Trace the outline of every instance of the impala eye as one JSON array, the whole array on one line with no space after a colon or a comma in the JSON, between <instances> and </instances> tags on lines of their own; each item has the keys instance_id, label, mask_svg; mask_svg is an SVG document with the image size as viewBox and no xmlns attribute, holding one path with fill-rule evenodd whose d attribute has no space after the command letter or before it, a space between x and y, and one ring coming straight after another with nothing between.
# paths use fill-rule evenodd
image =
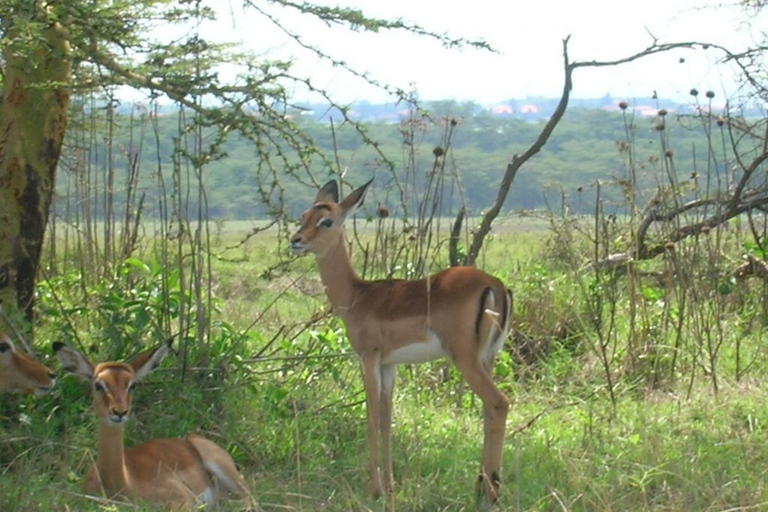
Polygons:
<instances>
[{"instance_id":1,"label":"impala eye","mask_svg":"<svg viewBox=\"0 0 768 512\"><path fill-rule=\"evenodd\" d=\"M318 222L318 227L330 228L333 224L333 220L329 217L325 217Z\"/></svg>"},{"instance_id":2,"label":"impala eye","mask_svg":"<svg viewBox=\"0 0 768 512\"><path fill-rule=\"evenodd\" d=\"M10 350L11 348L10 344L8 343L3 342L1 343L0 344L0 352L5 352Z\"/></svg>"},{"instance_id":3,"label":"impala eye","mask_svg":"<svg viewBox=\"0 0 768 512\"><path fill-rule=\"evenodd\" d=\"M128 387L127 389L129 393L133 393L135 390L135 383L133 382L131 382Z\"/></svg>"},{"instance_id":4,"label":"impala eye","mask_svg":"<svg viewBox=\"0 0 768 512\"><path fill-rule=\"evenodd\" d=\"M97 392L102 393L106 393L107 391L106 385L102 382L101 381L98 381L94 382L94 388Z\"/></svg>"}]
</instances>

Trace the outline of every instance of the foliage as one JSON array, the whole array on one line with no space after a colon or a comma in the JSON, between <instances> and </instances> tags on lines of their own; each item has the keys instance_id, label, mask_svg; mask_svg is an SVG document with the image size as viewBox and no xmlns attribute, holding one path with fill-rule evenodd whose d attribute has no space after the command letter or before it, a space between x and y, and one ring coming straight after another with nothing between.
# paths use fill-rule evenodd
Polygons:
<instances>
[{"instance_id":1,"label":"foliage","mask_svg":"<svg viewBox=\"0 0 768 512\"><path fill-rule=\"evenodd\" d=\"M161 22L207 19L214 14L199 2L77 2L46 4L3 1L3 49L30 50L40 41L40 27L62 26L73 53L76 82L84 88L71 109L80 126L69 132L64 179L40 274L38 340L64 340L100 357L119 358L174 335L177 357L140 386L127 443L203 430L233 453L265 510L368 510L372 509L471 510L482 410L451 367L439 362L399 368L394 443L398 491L379 503L364 495L365 429L362 383L339 321L328 315L325 296L311 262L286 258L288 222L310 203L318 176L338 175L351 164L367 175L381 169L367 215L350 222L350 243L356 267L367 277L420 276L446 266L448 215L465 206L469 220L455 237L456 254L466 254L474 224L511 155L528 147L543 127L527 121L494 118L466 104L459 120L448 104L431 105L432 115L412 103L402 124L362 126L346 107L338 107L343 125L318 123L298 115L285 94L285 84L314 84L291 75L289 63L261 61L206 42L196 33L171 44L145 38ZM728 113L719 122L709 103L689 117L659 114L652 120L574 109L517 181L510 201L513 206L546 206L534 221L507 216L495 225L476 261L515 290L514 336L498 360L495 374L505 392L515 398L508 431L501 510L653 510L758 508L765 504L765 370L766 282L736 275L733 268L746 256L765 256L767 222L762 203L737 212L738 201L761 188L764 124ZM95 436L86 386L64 378L51 394L41 399L2 396L0 424L0 508L12 510L112 510L115 504L83 497L78 486L93 457ZM277 2L278 6L358 29L422 29L363 17L355 10ZM173 98L179 108L163 113L154 97L146 108L120 114L112 87L123 83ZM241 85L219 83L216 64L231 56L249 72ZM275 224L208 222L215 217L254 217L256 203L273 206L258 212L279 219ZM241 197L245 180L251 180L259 200ZM20 37L8 46L8 25ZM746 195L728 196L739 182Z\"/></svg>"},{"instance_id":2,"label":"foliage","mask_svg":"<svg viewBox=\"0 0 768 512\"><path fill-rule=\"evenodd\" d=\"M597 181L621 177L622 159L615 148L625 137L625 126L620 114L597 110L569 110L544 150L516 180L506 204L507 209L541 209L565 192L573 211L585 213L590 206L578 189L591 189ZM478 213L492 201L509 155L518 152L534 138L544 121L533 122L522 119L493 117L482 113L461 119L450 141L451 160L463 191L463 201L456 199L441 206L441 214L452 214L464 205L472 213ZM204 180L209 217L227 220L246 220L270 215L275 210L253 194L253 151L246 139L230 136L220 149L222 157L209 164ZM353 162L355 181L384 170L380 153L396 163L403 150L402 126L380 121L368 124L368 136L377 140L378 152L366 147L351 125L342 125L331 131L327 123L301 118L295 122L321 153L335 153L339 162ZM159 160L169 162L173 154L172 142L178 119L168 113L155 119L135 108L117 114L113 145L121 150L115 162L116 183L125 182L132 155L136 152L141 169L153 169ZM432 162L428 156L436 146L441 146L446 121L455 118L438 115L441 105L426 104L427 109L436 111L425 123L414 148L416 157L412 165L404 161L397 166L396 174L404 179L408 166L413 166L413 174L420 177L416 183L420 188ZM703 149L693 153L686 148L705 144L704 131L681 118L668 122L680 180L689 175L695 158L706 159L706 153ZM631 120L635 134L635 144L645 152L638 155L641 168L650 168L659 143L652 117ZM313 189L292 181L286 176L280 177L285 211L294 216L312 199ZM146 195L144 216L153 219L161 215L156 180L146 170L138 186L138 193ZM379 203L395 211L398 198L396 186L390 179L378 180L367 206L371 213ZM59 184L58 211L73 211L78 198L72 191L73 176L66 172ZM604 192L610 210L621 208L622 191L618 184L606 183ZM641 183L643 193L649 194L655 185L649 174ZM125 187L114 191L117 208L125 204ZM155 134L146 128L150 122L156 122ZM103 209L96 204L95 215L103 217ZM193 199L189 207L192 212L197 208ZM321 173L321 167L313 165L312 169ZM154 139L160 143L158 152ZM70 173L80 173L75 167Z\"/></svg>"}]
</instances>

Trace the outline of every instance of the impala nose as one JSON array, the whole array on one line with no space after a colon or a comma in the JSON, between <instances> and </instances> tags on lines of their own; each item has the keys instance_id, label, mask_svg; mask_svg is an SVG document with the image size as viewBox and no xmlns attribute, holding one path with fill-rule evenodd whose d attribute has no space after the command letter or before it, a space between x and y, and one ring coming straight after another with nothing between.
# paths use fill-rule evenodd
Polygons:
<instances>
[{"instance_id":1,"label":"impala nose","mask_svg":"<svg viewBox=\"0 0 768 512\"><path fill-rule=\"evenodd\" d=\"M294 252L299 253L303 253L305 249L305 246L300 235L295 235L291 240L291 248Z\"/></svg>"},{"instance_id":2,"label":"impala nose","mask_svg":"<svg viewBox=\"0 0 768 512\"><path fill-rule=\"evenodd\" d=\"M49 393L55 384L55 379L51 379L51 384L46 386L40 386L35 389L33 393L37 397L41 397Z\"/></svg>"},{"instance_id":3,"label":"impala nose","mask_svg":"<svg viewBox=\"0 0 768 512\"><path fill-rule=\"evenodd\" d=\"M126 417L128 413L128 411L127 410L121 411L119 411L113 408L110 412L111 414L111 418L115 423L119 423L123 421Z\"/></svg>"}]
</instances>

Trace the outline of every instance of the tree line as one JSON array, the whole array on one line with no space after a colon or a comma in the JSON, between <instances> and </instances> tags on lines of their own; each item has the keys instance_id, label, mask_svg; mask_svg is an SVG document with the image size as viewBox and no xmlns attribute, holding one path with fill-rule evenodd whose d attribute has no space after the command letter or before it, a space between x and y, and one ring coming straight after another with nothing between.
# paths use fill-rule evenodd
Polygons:
<instances>
[{"instance_id":1,"label":"tree line","mask_svg":"<svg viewBox=\"0 0 768 512\"><path fill-rule=\"evenodd\" d=\"M378 196L368 204L371 214L378 205L392 208L393 185L387 172L379 172L391 165L400 177L413 172L415 194L424 187L437 147L448 154L450 171L458 180L444 187L461 186L461 194L445 191L453 199L440 205L441 215L454 215L461 207L476 213L492 202L507 161L533 141L547 121L498 116L471 103L437 102L427 103L394 121L372 121L364 123L369 142L349 123L303 116L297 111L289 115L324 159L314 159L309 165L317 176L329 175L335 170L323 168L330 161L339 163L344 173L356 182L381 173ZM658 131L659 117L595 108L571 108L543 150L529 165L530 171L519 176L504 205L506 211L550 208L567 197L569 209L590 212L595 202L590 191L601 181L605 199L615 198L617 209L622 203L621 181L627 177L623 149L633 143L649 176L640 185L650 192L656 185L653 177L658 169L662 136L671 147L681 179L695 172L695 159L702 160L707 147L706 134L698 123L691 122L692 114L667 116L666 132ZM142 213L148 219L158 218L160 201L156 178L159 166L172 166L182 112L165 111L154 115L141 105L123 107L117 112L89 116L90 123L70 128L69 158L57 186L56 207L59 216L74 210L83 197L73 184L86 166L104 174L102 180L94 180L86 194L110 194L117 209L124 209L131 193L146 195ZM227 138L214 158L207 162L204 180L208 219L254 220L271 217L272 207L258 193L257 159L261 158L247 139L235 133ZM295 217L313 196L311 185L283 178L285 211ZM101 204L96 204L93 213L100 220L106 213ZM444 138L447 125L453 125L453 133L447 145ZM86 146L77 142L89 134ZM193 199L188 206L193 211L198 207Z\"/></svg>"}]
</instances>

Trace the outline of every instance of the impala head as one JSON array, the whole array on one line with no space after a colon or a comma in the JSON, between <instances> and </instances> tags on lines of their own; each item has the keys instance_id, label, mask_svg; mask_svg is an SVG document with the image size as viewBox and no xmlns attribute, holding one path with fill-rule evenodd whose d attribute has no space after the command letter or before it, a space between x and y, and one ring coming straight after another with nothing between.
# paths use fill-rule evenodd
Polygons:
<instances>
[{"instance_id":1,"label":"impala head","mask_svg":"<svg viewBox=\"0 0 768 512\"><path fill-rule=\"evenodd\" d=\"M303 213L300 228L291 239L291 248L298 256L309 252L321 257L331 247L338 243L343 234L343 221L356 210L362 203L367 189L373 180L369 181L348 195L345 199L340 202L337 182L333 180L325 184L318 193L313 206Z\"/></svg>"},{"instance_id":2,"label":"impala head","mask_svg":"<svg viewBox=\"0 0 768 512\"><path fill-rule=\"evenodd\" d=\"M50 391L55 383L55 374L47 367L23 353L17 351L11 340L4 334L0 332L0 391L4 391L41 396Z\"/></svg>"},{"instance_id":3,"label":"impala head","mask_svg":"<svg viewBox=\"0 0 768 512\"><path fill-rule=\"evenodd\" d=\"M170 350L170 341L154 348L141 353L127 362L103 362L95 365L82 353L58 341L53 344L53 349L65 370L91 383L93 390L93 398L94 408L98 416L106 426L120 426L126 422L130 414L132 403L132 395L135 384L157 367Z\"/></svg>"}]
</instances>

